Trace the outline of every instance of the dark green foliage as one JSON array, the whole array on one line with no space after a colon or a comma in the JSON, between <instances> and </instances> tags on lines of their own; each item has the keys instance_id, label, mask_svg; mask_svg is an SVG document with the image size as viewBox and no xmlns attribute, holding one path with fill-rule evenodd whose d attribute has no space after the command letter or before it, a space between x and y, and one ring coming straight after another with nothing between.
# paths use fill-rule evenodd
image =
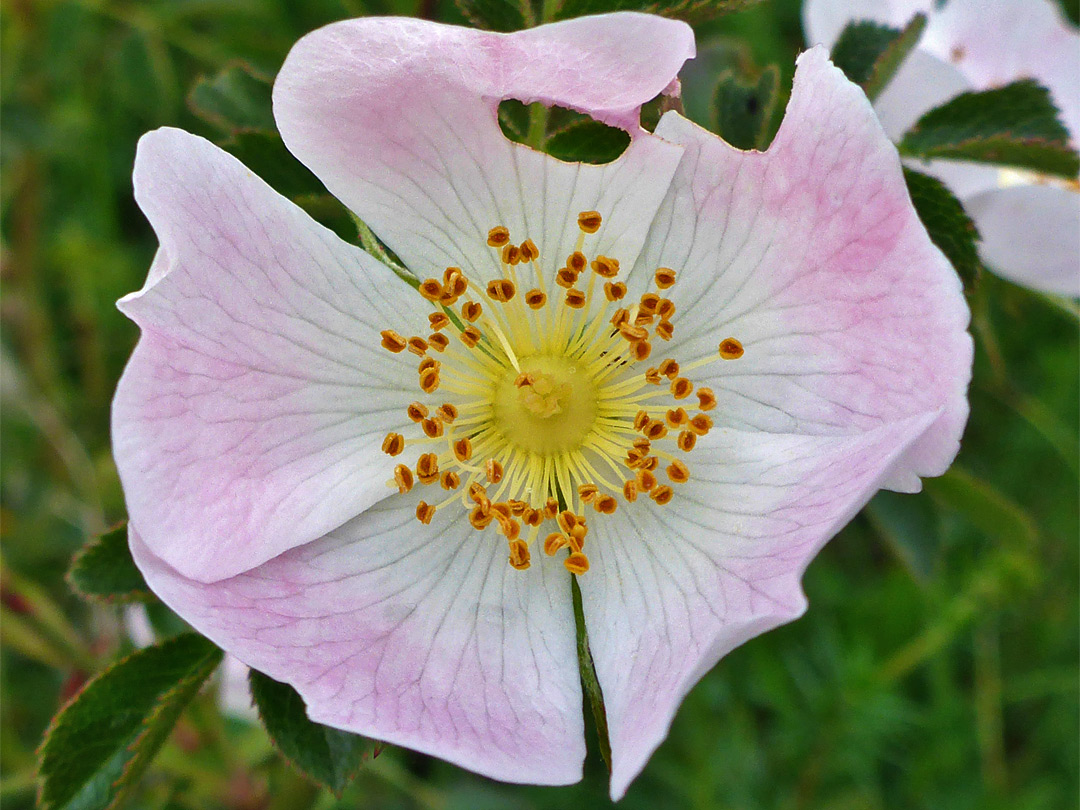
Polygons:
<instances>
[{"instance_id":1,"label":"dark green foliage","mask_svg":"<svg viewBox=\"0 0 1080 810\"><path fill-rule=\"evenodd\" d=\"M831 57L835 65L842 69L850 80L860 85L871 100L875 99L888 83L910 51L917 43L926 25L926 15L918 14L901 30L868 21L851 22L847 25L833 47Z\"/></svg>"},{"instance_id":2,"label":"dark green foliage","mask_svg":"<svg viewBox=\"0 0 1080 810\"><path fill-rule=\"evenodd\" d=\"M355 777L358 770L375 744L363 737L313 722L307 716L303 700L292 686L278 682L252 669L248 675L251 691L260 716L275 746L301 773L337 794L341 793Z\"/></svg>"},{"instance_id":3,"label":"dark green foliage","mask_svg":"<svg viewBox=\"0 0 1080 810\"><path fill-rule=\"evenodd\" d=\"M238 131L221 145L282 195L293 198L309 194L326 194L326 190L315 176L289 152L280 136L276 132L252 131Z\"/></svg>"},{"instance_id":4,"label":"dark green foliage","mask_svg":"<svg viewBox=\"0 0 1080 810\"><path fill-rule=\"evenodd\" d=\"M79 594L88 598L122 602L151 600L153 596L132 557L128 544L126 524L122 524L90 541L75 558L68 573L68 580Z\"/></svg>"},{"instance_id":5,"label":"dark green foliage","mask_svg":"<svg viewBox=\"0 0 1080 810\"><path fill-rule=\"evenodd\" d=\"M211 78L205 77L199 79L190 90L188 97L189 106L196 115L227 133L254 131L275 132L271 101L271 85L269 80L257 76L248 65L238 64L224 69Z\"/></svg>"},{"instance_id":6,"label":"dark green foliage","mask_svg":"<svg viewBox=\"0 0 1080 810\"><path fill-rule=\"evenodd\" d=\"M60 714L47 735L41 751L40 771L41 785L39 798L42 810L94 810L117 807L138 780L173 727L183 709L220 662L223 654L211 642L195 634L186 634L138 652L116 664L90 682Z\"/></svg>"},{"instance_id":7,"label":"dark green foliage","mask_svg":"<svg viewBox=\"0 0 1080 810\"><path fill-rule=\"evenodd\" d=\"M931 239L950 261L963 281L965 289L970 290L977 280L982 269L976 246L979 237L977 229L959 201L945 185L935 178L904 167L904 175L913 204Z\"/></svg>"},{"instance_id":8,"label":"dark green foliage","mask_svg":"<svg viewBox=\"0 0 1080 810\"><path fill-rule=\"evenodd\" d=\"M600 164L609 162L619 157L630 143L630 136L624 131L590 119L585 119L568 126L551 135L547 142L545 152L559 159L570 162L580 162Z\"/></svg>"},{"instance_id":9,"label":"dark green foliage","mask_svg":"<svg viewBox=\"0 0 1080 810\"><path fill-rule=\"evenodd\" d=\"M895 554L906 564L919 582L926 583L933 575L942 558L943 553L942 544L943 540L939 513L933 501L924 495L915 497L882 490L865 508L864 513L877 531L890 546Z\"/></svg>"},{"instance_id":10,"label":"dark green foliage","mask_svg":"<svg viewBox=\"0 0 1080 810\"><path fill-rule=\"evenodd\" d=\"M743 10L755 4L761 0L564 0L555 15L555 19L565 19L593 14L628 10L655 14L696 23L702 23L724 15Z\"/></svg>"},{"instance_id":11,"label":"dark green foliage","mask_svg":"<svg viewBox=\"0 0 1080 810\"><path fill-rule=\"evenodd\" d=\"M771 123L776 109L777 93L779 86L779 70L773 65L763 71L756 82L744 82L737 78L734 71L725 71L719 78L714 95L715 131L726 141L732 145L745 150L753 149L764 150L768 145L771 133Z\"/></svg>"},{"instance_id":12,"label":"dark green foliage","mask_svg":"<svg viewBox=\"0 0 1080 810\"><path fill-rule=\"evenodd\" d=\"M532 10L517 0L455 0L456 6L470 23L478 28L506 32L527 28L532 16Z\"/></svg>"},{"instance_id":13,"label":"dark green foliage","mask_svg":"<svg viewBox=\"0 0 1080 810\"><path fill-rule=\"evenodd\" d=\"M925 114L903 138L899 147L904 155L922 158L948 158L1015 166L1070 178L1075 177L1080 169L1080 156L1068 143L1068 132L1061 123L1047 90L1033 80L1021 80L997 89L961 94L949 102Z\"/></svg>"}]
</instances>

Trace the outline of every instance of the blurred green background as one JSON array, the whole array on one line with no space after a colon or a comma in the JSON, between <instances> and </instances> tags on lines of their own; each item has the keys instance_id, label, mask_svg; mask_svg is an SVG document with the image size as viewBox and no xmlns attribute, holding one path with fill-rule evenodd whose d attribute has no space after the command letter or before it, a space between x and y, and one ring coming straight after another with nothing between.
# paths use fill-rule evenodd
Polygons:
<instances>
[{"instance_id":1,"label":"blurred green background","mask_svg":"<svg viewBox=\"0 0 1080 810\"><path fill-rule=\"evenodd\" d=\"M917 496L880 495L818 558L805 578L812 609L801 621L746 644L723 661L688 696L668 737L620 806L627 808L1063 808L1076 806L1078 791L1078 487L1078 318L1076 305L1034 294L986 275L971 296L977 350L970 425L955 469ZM326 22L367 13L406 13L459 22L460 14L444 0L188 0L41 2L11 0L0 7L0 67L2 146L2 489L0 804L12 810L34 806L35 751L53 714L84 680L130 647L116 607L88 606L72 595L63 578L71 556L87 539L125 516L109 445L109 398L138 332L114 307L115 299L141 285L157 243L132 199L130 176L136 140L146 130L168 123L220 140L224 134L192 112L187 95L195 82L239 60L271 78L298 36ZM221 717L206 693L182 719L131 805L142 808L547 808L607 806L607 776L592 749L584 783L560 790L501 785L409 751L386 749L339 800L310 786L279 759L259 726ZM794 56L803 44L797 0L777 0L699 27L700 62L686 80L687 112L708 126L711 84L721 67L751 74L775 62L788 88ZM332 221L336 211L312 196L307 206Z\"/></svg>"}]
</instances>

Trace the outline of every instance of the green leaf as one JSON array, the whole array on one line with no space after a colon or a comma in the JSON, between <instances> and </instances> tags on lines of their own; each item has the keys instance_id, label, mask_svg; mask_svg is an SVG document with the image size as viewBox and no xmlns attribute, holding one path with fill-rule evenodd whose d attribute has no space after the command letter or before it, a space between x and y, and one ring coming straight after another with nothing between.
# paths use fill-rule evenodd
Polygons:
<instances>
[{"instance_id":1,"label":"green leaf","mask_svg":"<svg viewBox=\"0 0 1080 810\"><path fill-rule=\"evenodd\" d=\"M455 4L470 23L479 28L504 32L516 31L528 27L531 11L515 0L455 0Z\"/></svg>"},{"instance_id":2,"label":"green leaf","mask_svg":"<svg viewBox=\"0 0 1080 810\"><path fill-rule=\"evenodd\" d=\"M977 229L959 201L945 185L935 178L904 167L904 175L913 204L933 243L944 253L958 273L966 290L970 291L977 280L982 268L976 246L979 236Z\"/></svg>"},{"instance_id":3,"label":"green leaf","mask_svg":"<svg viewBox=\"0 0 1080 810\"><path fill-rule=\"evenodd\" d=\"M551 135L546 142L545 151L558 159L569 162L580 162L596 164L608 163L620 156L630 143L630 136L623 130L587 118L571 124Z\"/></svg>"},{"instance_id":4,"label":"green leaf","mask_svg":"<svg viewBox=\"0 0 1080 810\"><path fill-rule=\"evenodd\" d=\"M742 82L731 69L720 74L714 93L715 131L726 141L737 148L763 150L767 148L771 129L771 122L775 111L779 84L779 69L775 66L771 66L762 72L756 82Z\"/></svg>"},{"instance_id":5,"label":"green leaf","mask_svg":"<svg viewBox=\"0 0 1080 810\"><path fill-rule=\"evenodd\" d=\"M171 731L180 714L222 659L222 652L208 640L196 634L186 634L138 652L117 663L88 683L54 720L41 749L39 806L44 810L98 810L120 806Z\"/></svg>"},{"instance_id":6,"label":"green leaf","mask_svg":"<svg viewBox=\"0 0 1080 810\"><path fill-rule=\"evenodd\" d=\"M212 78L202 77L193 85L188 96L188 103L193 113L205 121L230 134L246 131L275 132L275 125L272 113L271 86L269 81L257 75L254 70L244 64L237 64L225 68Z\"/></svg>"},{"instance_id":7,"label":"green leaf","mask_svg":"<svg viewBox=\"0 0 1080 810\"><path fill-rule=\"evenodd\" d=\"M889 82L905 58L921 37L926 24L926 15L918 14L901 30L868 21L856 21L848 24L833 47L831 57L835 65L840 68L851 81L860 85L870 100L874 100Z\"/></svg>"},{"instance_id":8,"label":"green leaf","mask_svg":"<svg viewBox=\"0 0 1080 810\"><path fill-rule=\"evenodd\" d=\"M112 602L151 601L154 597L131 556L125 522L88 542L74 559L68 573L68 580L73 589L85 598Z\"/></svg>"},{"instance_id":9,"label":"green leaf","mask_svg":"<svg viewBox=\"0 0 1080 810\"><path fill-rule=\"evenodd\" d=\"M272 741L288 761L300 772L339 795L352 780L375 744L363 737L313 722L308 718L303 700L292 686L278 682L252 669L248 675L251 691L260 716Z\"/></svg>"},{"instance_id":10,"label":"green leaf","mask_svg":"<svg viewBox=\"0 0 1080 810\"><path fill-rule=\"evenodd\" d=\"M947 158L1016 166L1071 179L1080 171L1080 156L1068 143L1068 135L1046 89L1032 80L1021 80L997 89L962 94L945 104L926 113L903 138L899 146L902 155L921 158Z\"/></svg>"},{"instance_id":11,"label":"green leaf","mask_svg":"<svg viewBox=\"0 0 1080 810\"><path fill-rule=\"evenodd\" d=\"M554 19L566 19L585 15L627 10L645 12L696 23L700 23L731 13L741 11L757 4L761 0L564 0L554 15Z\"/></svg>"}]
</instances>

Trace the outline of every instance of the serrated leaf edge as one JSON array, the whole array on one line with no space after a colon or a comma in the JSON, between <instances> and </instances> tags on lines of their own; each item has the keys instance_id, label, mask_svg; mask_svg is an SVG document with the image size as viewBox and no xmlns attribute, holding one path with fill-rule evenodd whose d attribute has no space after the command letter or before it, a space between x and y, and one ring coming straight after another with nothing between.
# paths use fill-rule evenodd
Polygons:
<instances>
[{"instance_id":1,"label":"serrated leaf edge","mask_svg":"<svg viewBox=\"0 0 1080 810\"><path fill-rule=\"evenodd\" d=\"M118 605L137 603L153 603L157 598L149 588L145 590L139 589L127 592L108 594L95 593L87 592L78 585L74 578L74 572L85 557L98 547L105 536L127 527L127 520L122 520L93 537L79 549L73 557L64 577L66 583L75 594L86 601L101 604Z\"/></svg>"}]
</instances>

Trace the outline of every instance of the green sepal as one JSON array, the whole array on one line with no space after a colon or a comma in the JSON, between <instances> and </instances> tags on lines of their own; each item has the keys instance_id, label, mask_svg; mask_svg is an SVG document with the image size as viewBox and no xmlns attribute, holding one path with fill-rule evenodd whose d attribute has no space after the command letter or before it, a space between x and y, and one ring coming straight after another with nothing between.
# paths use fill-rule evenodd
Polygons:
<instances>
[{"instance_id":1,"label":"green sepal","mask_svg":"<svg viewBox=\"0 0 1080 810\"><path fill-rule=\"evenodd\" d=\"M944 253L962 280L965 290L970 292L982 271L983 265L979 258L976 244L979 239L977 228L959 201L945 185L936 178L905 167L904 175L912 202L933 243Z\"/></svg>"},{"instance_id":2,"label":"green sepal","mask_svg":"<svg viewBox=\"0 0 1080 810\"><path fill-rule=\"evenodd\" d=\"M195 82L188 95L188 105L192 112L203 120L229 134L252 131L275 132L275 125L272 109L270 80L257 74L250 66L239 63L225 68L212 77L202 77Z\"/></svg>"},{"instance_id":3,"label":"green sepal","mask_svg":"<svg viewBox=\"0 0 1080 810\"><path fill-rule=\"evenodd\" d=\"M54 720L40 749L39 782L39 805L42 810L103 810L121 807L171 731L181 713L221 661L223 653L208 640L196 634L184 634L135 653L113 665L88 683Z\"/></svg>"},{"instance_id":4,"label":"green sepal","mask_svg":"<svg viewBox=\"0 0 1080 810\"><path fill-rule=\"evenodd\" d=\"M605 707L602 691L597 675L589 646L581 593L576 577L571 575L573 605L575 617L579 671L584 695L593 717L597 734L599 751L609 774L611 773L611 747Z\"/></svg>"},{"instance_id":5,"label":"green sepal","mask_svg":"<svg viewBox=\"0 0 1080 810\"><path fill-rule=\"evenodd\" d=\"M746 82L738 78L733 70L725 70L719 77L713 96L714 112L714 130L731 145L744 150L754 149L763 150L767 148L771 133L771 123L775 112L779 85L779 69L775 66L768 66L760 75L756 81Z\"/></svg>"},{"instance_id":6,"label":"green sepal","mask_svg":"<svg viewBox=\"0 0 1080 810\"><path fill-rule=\"evenodd\" d=\"M566 19L580 16L618 11L639 11L696 23L705 22L727 14L744 10L756 4L762 0L564 0L554 15L554 19Z\"/></svg>"},{"instance_id":7,"label":"green sepal","mask_svg":"<svg viewBox=\"0 0 1080 810\"><path fill-rule=\"evenodd\" d=\"M152 601L154 597L132 557L128 541L127 526L125 522L90 540L75 557L66 577L70 585L80 596L87 599L111 602L138 602Z\"/></svg>"},{"instance_id":8,"label":"green sepal","mask_svg":"<svg viewBox=\"0 0 1080 810\"><path fill-rule=\"evenodd\" d=\"M963 93L945 104L926 113L902 139L899 148L903 155L922 159L945 158L1013 166L1074 179L1080 171L1080 155L1068 143L1069 137L1047 90L1033 80L1021 80L1002 87L980 92Z\"/></svg>"},{"instance_id":9,"label":"green sepal","mask_svg":"<svg viewBox=\"0 0 1080 810\"><path fill-rule=\"evenodd\" d=\"M273 743L290 764L306 777L339 795L355 777L363 763L369 759L378 744L363 737L313 722L308 718L303 700L292 686L274 680L252 669L248 675L251 691L261 719Z\"/></svg>"},{"instance_id":10,"label":"green sepal","mask_svg":"<svg viewBox=\"0 0 1080 810\"><path fill-rule=\"evenodd\" d=\"M835 65L840 68L851 81L861 86L869 99L873 101L893 77L903 61L918 42L926 26L926 15L919 13L901 30L868 21L851 22L847 25L832 48L831 58Z\"/></svg>"}]
</instances>

